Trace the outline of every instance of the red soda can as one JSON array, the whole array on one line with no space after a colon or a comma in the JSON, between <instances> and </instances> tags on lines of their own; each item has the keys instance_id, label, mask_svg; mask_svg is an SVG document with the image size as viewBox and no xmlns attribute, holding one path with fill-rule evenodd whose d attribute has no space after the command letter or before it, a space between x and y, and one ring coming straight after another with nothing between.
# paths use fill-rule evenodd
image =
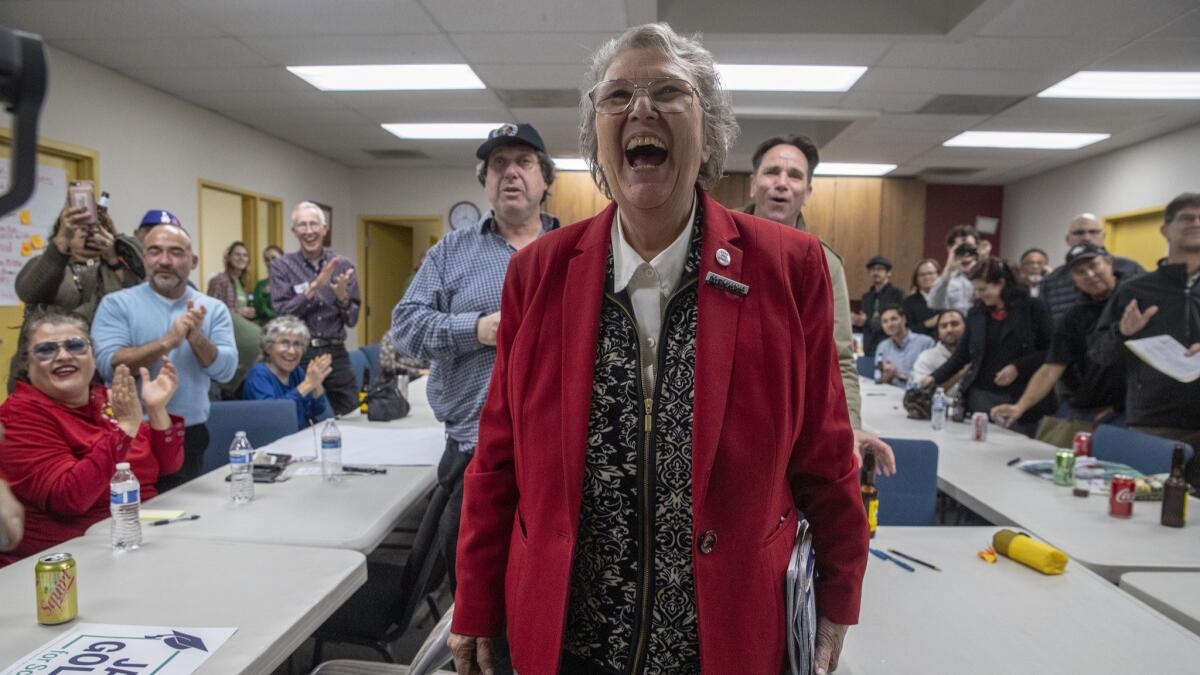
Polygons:
<instances>
[{"instance_id":1,"label":"red soda can","mask_svg":"<svg viewBox=\"0 0 1200 675\"><path fill-rule=\"evenodd\" d=\"M1135 497L1135 482L1131 476L1119 474L1114 476L1111 484L1109 505L1110 511L1110 516L1121 518L1131 518Z\"/></svg>"},{"instance_id":2,"label":"red soda can","mask_svg":"<svg viewBox=\"0 0 1200 675\"><path fill-rule=\"evenodd\" d=\"M1077 432L1073 438L1073 443L1074 455L1077 457L1092 456L1092 434L1089 432Z\"/></svg>"},{"instance_id":3,"label":"red soda can","mask_svg":"<svg viewBox=\"0 0 1200 675\"><path fill-rule=\"evenodd\" d=\"M984 412L977 412L972 415L972 437L974 441L982 442L986 442L987 438L988 424L988 414Z\"/></svg>"}]
</instances>

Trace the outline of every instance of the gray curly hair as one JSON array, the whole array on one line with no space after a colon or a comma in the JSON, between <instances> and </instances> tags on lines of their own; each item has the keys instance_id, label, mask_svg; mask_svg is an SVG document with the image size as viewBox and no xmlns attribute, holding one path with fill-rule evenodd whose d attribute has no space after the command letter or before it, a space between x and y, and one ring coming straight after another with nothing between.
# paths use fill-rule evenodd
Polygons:
<instances>
[{"instance_id":1,"label":"gray curly hair","mask_svg":"<svg viewBox=\"0 0 1200 675\"><path fill-rule=\"evenodd\" d=\"M310 338L310 331L304 322L292 315L283 315L269 321L264 327L260 339L262 357L265 361L269 356L270 349L278 339L284 335L299 335L307 350Z\"/></svg>"},{"instance_id":2,"label":"gray curly hair","mask_svg":"<svg viewBox=\"0 0 1200 675\"><path fill-rule=\"evenodd\" d=\"M598 188L611 199L611 191L598 160L598 142L596 132L596 111L588 95L592 88L599 82L618 55L630 49L656 49L685 70L695 85L703 116L705 141L711 152L709 159L701 164L697 182L705 190L712 189L721 178L729 151L740 131L732 107L731 98L721 85L712 54L701 45L700 33L687 37L679 35L667 23L652 23L633 27L600 47L594 55L580 101L581 124L580 137L581 156L588 164L590 172Z\"/></svg>"}]
</instances>

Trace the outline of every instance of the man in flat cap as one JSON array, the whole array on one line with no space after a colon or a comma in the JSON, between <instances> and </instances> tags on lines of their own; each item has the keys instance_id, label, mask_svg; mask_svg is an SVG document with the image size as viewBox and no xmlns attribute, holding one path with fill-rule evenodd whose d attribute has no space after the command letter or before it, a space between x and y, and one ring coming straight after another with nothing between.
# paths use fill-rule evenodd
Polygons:
<instances>
[{"instance_id":1,"label":"man in flat cap","mask_svg":"<svg viewBox=\"0 0 1200 675\"><path fill-rule=\"evenodd\" d=\"M558 227L557 219L541 211L554 177L554 165L537 130L529 124L506 124L492 131L477 151L477 176L491 207L474 227L456 230L431 247L404 296L393 311L391 335L398 352L431 362L427 396L438 420L445 424L447 443L438 471L439 487L450 494L438 534L452 576L462 498L462 476L476 446L480 412L486 398L496 353L496 339L504 278L511 256L546 232Z\"/></svg>"},{"instance_id":2,"label":"man in flat cap","mask_svg":"<svg viewBox=\"0 0 1200 675\"><path fill-rule=\"evenodd\" d=\"M869 273L872 285L862 298L860 310L852 314L852 325L862 328L864 354L874 355L876 348L886 337L881 325L881 316L883 308L890 306L900 307L903 303L903 292L891 284L892 262L887 258L878 254L867 261L866 268Z\"/></svg>"}]
</instances>

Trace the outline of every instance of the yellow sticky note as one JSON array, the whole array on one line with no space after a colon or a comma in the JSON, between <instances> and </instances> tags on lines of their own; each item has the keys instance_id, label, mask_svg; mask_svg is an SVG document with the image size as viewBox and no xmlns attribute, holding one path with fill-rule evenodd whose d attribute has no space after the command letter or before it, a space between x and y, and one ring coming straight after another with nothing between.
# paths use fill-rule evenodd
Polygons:
<instances>
[{"instance_id":1,"label":"yellow sticky note","mask_svg":"<svg viewBox=\"0 0 1200 675\"><path fill-rule=\"evenodd\" d=\"M41 249L45 248L45 242L42 237L38 234L33 234L30 240L31 245L35 249Z\"/></svg>"},{"instance_id":2,"label":"yellow sticky note","mask_svg":"<svg viewBox=\"0 0 1200 675\"><path fill-rule=\"evenodd\" d=\"M32 254L33 248L29 241L23 241L20 245L21 253L23 257L27 257Z\"/></svg>"},{"instance_id":3,"label":"yellow sticky note","mask_svg":"<svg viewBox=\"0 0 1200 675\"><path fill-rule=\"evenodd\" d=\"M183 510L161 510L141 509L139 513L139 520L144 521L171 520L181 517L187 512Z\"/></svg>"},{"instance_id":4,"label":"yellow sticky note","mask_svg":"<svg viewBox=\"0 0 1200 675\"><path fill-rule=\"evenodd\" d=\"M19 213L19 217L21 225L32 225L32 216L30 211L22 209Z\"/></svg>"}]
</instances>

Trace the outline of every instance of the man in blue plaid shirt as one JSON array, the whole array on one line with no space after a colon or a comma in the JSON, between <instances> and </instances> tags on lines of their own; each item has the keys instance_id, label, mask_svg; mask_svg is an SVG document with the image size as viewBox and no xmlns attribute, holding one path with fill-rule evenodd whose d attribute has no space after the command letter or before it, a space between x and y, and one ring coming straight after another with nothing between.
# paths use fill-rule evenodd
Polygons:
<instances>
[{"instance_id":1,"label":"man in blue plaid shirt","mask_svg":"<svg viewBox=\"0 0 1200 675\"><path fill-rule=\"evenodd\" d=\"M392 338L399 352L432 362L426 393L432 409L446 428L447 444L438 469L438 485L451 495L439 527L452 585L459 518L462 500L462 476L477 442L480 411L486 398L496 352L495 346L504 278L511 256L543 233L559 226L557 219L540 211L554 178L554 166L537 131L529 124L506 124L492 131L477 151L477 176L492 207L475 226L452 232L431 248L392 316Z\"/></svg>"}]
</instances>

